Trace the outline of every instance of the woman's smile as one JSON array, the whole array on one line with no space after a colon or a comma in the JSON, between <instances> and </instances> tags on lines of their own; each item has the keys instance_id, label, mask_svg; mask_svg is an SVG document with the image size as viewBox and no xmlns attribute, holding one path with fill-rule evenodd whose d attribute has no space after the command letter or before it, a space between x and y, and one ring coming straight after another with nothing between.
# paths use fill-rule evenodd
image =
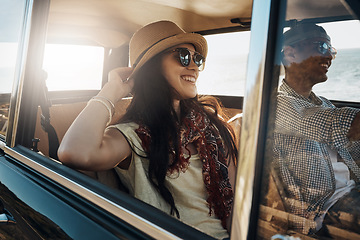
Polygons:
<instances>
[{"instance_id":1,"label":"woman's smile","mask_svg":"<svg viewBox=\"0 0 360 240\"><path fill-rule=\"evenodd\" d=\"M188 82L195 84L196 82L196 77L195 76L183 75L185 76L181 76L182 79Z\"/></svg>"}]
</instances>

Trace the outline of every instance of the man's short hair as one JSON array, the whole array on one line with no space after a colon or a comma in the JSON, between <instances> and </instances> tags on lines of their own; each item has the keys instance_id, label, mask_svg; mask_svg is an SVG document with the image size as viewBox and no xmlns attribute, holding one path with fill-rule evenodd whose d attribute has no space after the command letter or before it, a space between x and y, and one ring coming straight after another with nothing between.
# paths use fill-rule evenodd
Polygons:
<instances>
[{"instance_id":1,"label":"man's short hair","mask_svg":"<svg viewBox=\"0 0 360 240\"><path fill-rule=\"evenodd\" d=\"M287 31L283 34L283 46L291 46L297 43L308 39L315 38L319 37L327 39L330 41L330 35L329 37L324 29L324 28L313 23L297 23L296 25L292 27Z\"/></svg>"}]
</instances>

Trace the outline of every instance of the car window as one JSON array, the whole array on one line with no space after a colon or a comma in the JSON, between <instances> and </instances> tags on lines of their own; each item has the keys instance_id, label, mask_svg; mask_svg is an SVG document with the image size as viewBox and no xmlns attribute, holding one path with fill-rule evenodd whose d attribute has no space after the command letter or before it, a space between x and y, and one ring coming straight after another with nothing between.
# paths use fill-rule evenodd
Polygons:
<instances>
[{"instance_id":1,"label":"car window","mask_svg":"<svg viewBox=\"0 0 360 240\"><path fill-rule=\"evenodd\" d=\"M286 19L280 21L275 55L271 78L266 79L273 92L269 102L269 116L267 126L266 145L263 160L264 169L260 196L258 235L267 238L278 234L295 236L304 239L308 237L340 239L345 229L347 236L359 236L357 231L352 226L352 210L356 207L345 203L352 194L358 177L357 173L360 147L359 139L351 139L348 135L350 127L360 107L360 57L360 24L343 5L341 1L328 1L318 5L314 4L304 5L295 0L287 0ZM342 108L337 108L340 101ZM278 239L285 239L279 235Z\"/></svg>"},{"instance_id":2,"label":"car window","mask_svg":"<svg viewBox=\"0 0 360 240\"><path fill-rule=\"evenodd\" d=\"M323 27L331 37L331 43L337 52L336 57L332 62L327 74L328 80L320 84L316 84L313 88L316 93L332 100L343 101L360 101L360 96L358 93L360 89L360 83L359 79L360 67L358 63L360 60L360 31L356 31L360 26L360 22L357 20L349 20L347 21L343 21L324 23L319 23L318 25ZM280 80L284 78L284 72L281 73ZM349 31L349 29L354 29L355 31ZM288 26L284 31L289 30Z\"/></svg>"},{"instance_id":3,"label":"car window","mask_svg":"<svg viewBox=\"0 0 360 240\"><path fill-rule=\"evenodd\" d=\"M49 91L78 90L98 90L101 88L102 80L104 56L104 48L97 46L69 45L63 44L46 44L45 49L44 56L43 69L47 72L48 76L46 83Z\"/></svg>"},{"instance_id":4,"label":"car window","mask_svg":"<svg viewBox=\"0 0 360 240\"><path fill-rule=\"evenodd\" d=\"M0 98L0 136L5 137L8 124L10 100L10 95L12 91L14 81L16 78L15 74L17 65L19 60L19 49L21 46L21 33L23 25L25 6L26 1L20 0L1 0L0 4L2 7L0 9L0 50Z\"/></svg>"},{"instance_id":5,"label":"car window","mask_svg":"<svg viewBox=\"0 0 360 240\"><path fill-rule=\"evenodd\" d=\"M245 79L246 75L247 59L249 51L250 35L250 31L245 32L239 32L222 34L206 35L205 37L208 43L208 47L209 49L204 71L200 73L198 80L198 92L201 94L217 95L240 96L244 96L245 88Z\"/></svg>"},{"instance_id":6,"label":"car window","mask_svg":"<svg viewBox=\"0 0 360 240\"><path fill-rule=\"evenodd\" d=\"M360 74L360 22L356 19L351 21L344 21L320 24L328 33L331 37L331 43L336 48L337 52L336 58L333 61L328 73L328 79L325 83L314 86L314 91L321 95L323 95L332 100L353 101L360 102L360 80L359 82Z\"/></svg>"},{"instance_id":7,"label":"car window","mask_svg":"<svg viewBox=\"0 0 360 240\"><path fill-rule=\"evenodd\" d=\"M209 48L209 52L206 61L206 68L200 75L198 81L198 90L200 94L224 95L235 96L244 96L245 79L250 37L250 32L237 32L232 33L209 35L205 36L208 42ZM45 48L43 68L48 73L47 86L49 91L76 90L99 90L101 87L104 56L104 49L101 47L76 45L54 44L47 44Z\"/></svg>"}]
</instances>

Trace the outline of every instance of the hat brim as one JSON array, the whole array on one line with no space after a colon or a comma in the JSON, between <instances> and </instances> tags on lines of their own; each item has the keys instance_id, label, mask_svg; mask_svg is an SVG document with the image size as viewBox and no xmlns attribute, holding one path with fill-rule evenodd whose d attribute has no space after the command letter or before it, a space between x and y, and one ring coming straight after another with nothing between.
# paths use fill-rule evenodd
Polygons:
<instances>
[{"instance_id":1,"label":"hat brim","mask_svg":"<svg viewBox=\"0 0 360 240\"><path fill-rule=\"evenodd\" d=\"M129 77L129 79L134 77L139 71L145 63L158 54L165 50L180 44L188 43L194 45L196 51L198 52L206 58L207 54L207 44L206 40L202 35L195 33L182 33L165 39L159 42L153 46L146 52L138 63L134 68L133 72L132 73Z\"/></svg>"}]
</instances>

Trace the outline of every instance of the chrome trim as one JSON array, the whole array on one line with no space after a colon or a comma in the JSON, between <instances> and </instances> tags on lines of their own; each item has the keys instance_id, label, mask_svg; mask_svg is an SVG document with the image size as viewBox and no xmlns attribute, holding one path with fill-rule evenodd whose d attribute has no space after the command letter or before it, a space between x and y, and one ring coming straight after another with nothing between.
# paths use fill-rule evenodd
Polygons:
<instances>
[{"instance_id":1,"label":"chrome trim","mask_svg":"<svg viewBox=\"0 0 360 240\"><path fill-rule=\"evenodd\" d=\"M245 240L248 236L250 216L252 204L255 170L255 166L258 149L259 137L259 130L261 127L262 101L265 67L265 61L268 33L268 29L270 17L271 0L254 0L253 5L250 48L247 68L246 89L244 100L244 105L243 112L244 116L242 121L239 157L239 163L237 169L237 173L233 215L231 233L231 239L236 239Z\"/></svg>"},{"instance_id":2,"label":"chrome trim","mask_svg":"<svg viewBox=\"0 0 360 240\"><path fill-rule=\"evenodd\" d=\"M27 157L15 151L7 146L6 145L4 150L6 154L10 156L15 158L38 172L44 175L79 195L85 199L99 206L103 209L109 212L143 232L156 239L182 239L136 214L117 204L88 189L65 177L49 169Z\"/></svg>"},{"instance_id":3,"label":"chrome trim","mask_svg":"<svg viewBox=\"0 0 360 240\"><path fill-rule=\"evenodd\" d=\"M27 0L25 5L25 9L23 22L23 26L19 43L17 58L17 63L15 69L15 74L13 84L12 92L10 100L9 115L8 123L9 122L8 128L6 134L6 142L10 147L14 147L15 145L16 136L20 110L20 106L22 94L26 63L30 33L31 20L33 7L33 0Z\"/></svg>"}]
</instances>

